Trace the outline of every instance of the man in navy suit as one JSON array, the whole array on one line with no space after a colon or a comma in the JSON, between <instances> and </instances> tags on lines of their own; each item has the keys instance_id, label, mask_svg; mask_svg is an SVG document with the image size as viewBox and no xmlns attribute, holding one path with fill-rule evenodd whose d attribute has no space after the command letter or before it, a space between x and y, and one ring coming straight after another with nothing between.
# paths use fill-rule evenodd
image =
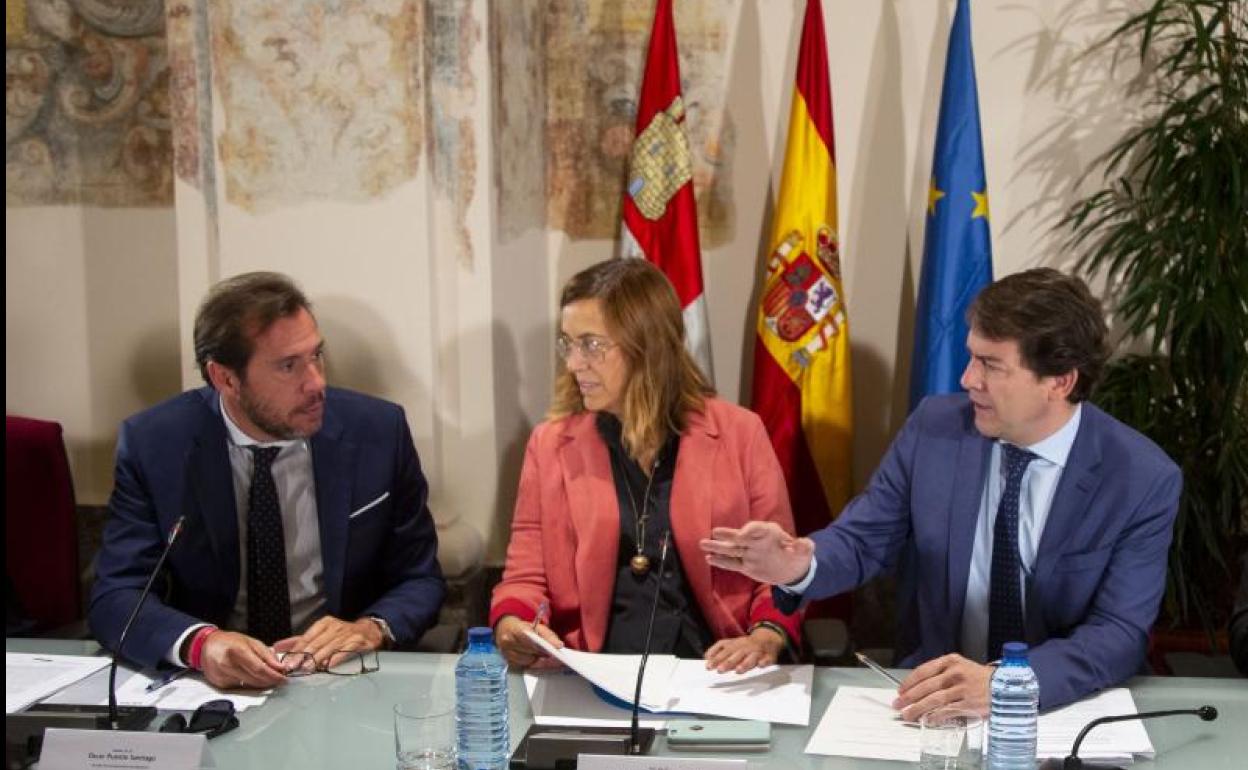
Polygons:
<instances>
[{"instance_id":1,"label":"man in navy suit","mask_svg":"<svg viewBox=\"0 0 1248 770\"><path fill-rule=\"evenodd\" d=\"M1011 274L983 290L969 310L969 362L960 382L967 393L926 398L911 415L864 491L831 524L808 538L795 538L759 522L737 530L717 529L701 544L711 564L778 585L776 593L792 611L802 601L847 592L894 566L899 568L898 665L917 668L902 684L894 704L908 720L940 705L958 705L987 713L992 665L1004 640L1026 641L1040 685L1041 708L1053 708L1124 680L1139 670L1164 588L1167 558L1181 487L1180 471L1154 443L1085 401L1107 360L1106 329L1099 303L1081 281L1047 268Z\"/></svg>"},{"instance_id":2,"label":"man in navy suit","mask_svg":"<svg viewBox=\"0 0 1248 770\"><path fill-rule=\"evenodd\" d=\"M113 492L88 616L93 633L112 650L178 518L185 517L184 529L170 551L165 571L126 638L123 656L145 667L166 663L195 667L215 686L268 688L284 681L293 661L315 668L347 657L338 653L413 643L435 621L446 590L436 558L437 536L426 502L427 488L402 408L355 392L325 387L323 342L307 299L287 277L273 273L249 273L218 283L200 307L194 326L195 358L208 387L186 392L126 420L120 430Z\"/></svg>"}]
</instances>

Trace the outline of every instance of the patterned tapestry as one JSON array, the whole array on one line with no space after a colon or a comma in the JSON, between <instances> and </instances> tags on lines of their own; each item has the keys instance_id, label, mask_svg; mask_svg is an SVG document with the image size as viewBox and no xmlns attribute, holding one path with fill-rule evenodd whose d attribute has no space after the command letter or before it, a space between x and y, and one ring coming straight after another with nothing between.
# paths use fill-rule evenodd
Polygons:
<instances>
[{"instance_id":1,"label":"patterned tapestry","mask_svg":"<svg viewBox=\"0 0 1248 770\"><path fill-rule=\"evenodd\" d=\"M614 238L618 232L625 167L633 136L637 97L653 11L652 2L627 3L610 0L548 0L538 10L516 11L514 5L496 8L494 23L502 51L529 53L496 61L499 119L506 122L497 131L499 163L515 165L512 152L540 151L547 162L541 184L545 192L547 226L565 231L574 238ZM728 67L727 32L736 4L730 0L691 0L674 6L684 99L693 154L693 177L704 247L723 241L732 219L728 164L732 155L732 126L724 108ZM503 234L512 234L530 222L528 205L536 184L532 178L503 175L498 180ZM540 100L541 117L524 115L524 105L511 95L519 92ZM535 137L532 124L541 121L543 135Z\"/></svg>"},{"instance_id":2,"label":"patterned tapestry","mask_svg":"<svg viewBox=\"0 0 1248 770\"><path fill-rule=\"evenodd\" d=\"M164 34L164 6L162 0L6 0L6 204L10 206L37 205L162 206L172 203L172 156L168 92L169 73Z\"/></svg>"}]
</instances>

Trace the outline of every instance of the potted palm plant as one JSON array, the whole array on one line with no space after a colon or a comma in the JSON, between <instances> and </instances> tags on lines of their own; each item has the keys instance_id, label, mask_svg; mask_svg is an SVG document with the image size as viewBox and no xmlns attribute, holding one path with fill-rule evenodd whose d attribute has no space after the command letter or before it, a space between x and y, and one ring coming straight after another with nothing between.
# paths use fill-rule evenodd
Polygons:
<instances>
[{"instance_id":1,"label":"potted palm plant","mask_svg":"<svg viewBox=\"0 0 1248 770\"><path fill-rule=\"evenodd\" d=\"M1210 640L1225 624L1236 559L1248 542L1248 287L1248 0L1150 0L1148 6L1117 27L1104 42L1137 44L1150 87L1147 116L1128 128L1094 169L1103 175L1101 188L1074 204L1061 222L1078 257L1078 271L1107 278L1110 305L1125 331L1121 350L1147 351L1116 355L1093 399L1109 412L1151 437L1182 467L1184 486L1170 558L1162 625L1203 628Z\"/></svg>"}]
</instances>

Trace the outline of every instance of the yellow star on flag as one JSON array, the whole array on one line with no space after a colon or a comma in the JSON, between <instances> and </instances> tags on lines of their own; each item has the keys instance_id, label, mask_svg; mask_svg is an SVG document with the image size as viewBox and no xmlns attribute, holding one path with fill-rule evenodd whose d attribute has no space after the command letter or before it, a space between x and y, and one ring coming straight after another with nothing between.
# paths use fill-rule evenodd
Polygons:
<instances>
[{"instance_id":1,"label":"yellow star on flag","mask_svg":"<svg viewBox=\"0 0 1248 770\"><path fill-rule=\"evenodd\" d=\"M972 213L972 219L980 217L987 219L989 218L988 196L985 191L980 193L970 192L975 202L975 207Z\"/></svg>"},{"instance_id":2,"label":"yellow star on flag","mask_svg":"<svg viewBox=\"0 0 1248 770\"><path fill-rule=\"evenodd\" d=\"M947 194L936 188L934 176L932 177L930 183L928 195L928 211L929 215L934 215L937 202Z\"/></svg>"}]
</instances>

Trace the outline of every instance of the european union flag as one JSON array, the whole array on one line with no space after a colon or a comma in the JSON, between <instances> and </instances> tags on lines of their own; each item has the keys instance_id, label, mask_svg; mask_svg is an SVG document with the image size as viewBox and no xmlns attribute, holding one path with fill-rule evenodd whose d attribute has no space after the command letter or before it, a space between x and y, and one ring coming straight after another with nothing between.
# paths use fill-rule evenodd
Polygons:
<instances>
[{"instance_id":1,"label":"european union flag","mask_svg":"<svg viewBox=\"0 0 1248 770\"><path fill-rule=\"evenodd\" d=\"M960 391L959 379L968 361L965 342L968 331L964 313L980 289L993 281L988 203L971 39L969 0L959 0L949 39L933 164L927 203L927 220L916 319L911 381L911 410L925 395Z\"/></svg>"}]
</instances>

